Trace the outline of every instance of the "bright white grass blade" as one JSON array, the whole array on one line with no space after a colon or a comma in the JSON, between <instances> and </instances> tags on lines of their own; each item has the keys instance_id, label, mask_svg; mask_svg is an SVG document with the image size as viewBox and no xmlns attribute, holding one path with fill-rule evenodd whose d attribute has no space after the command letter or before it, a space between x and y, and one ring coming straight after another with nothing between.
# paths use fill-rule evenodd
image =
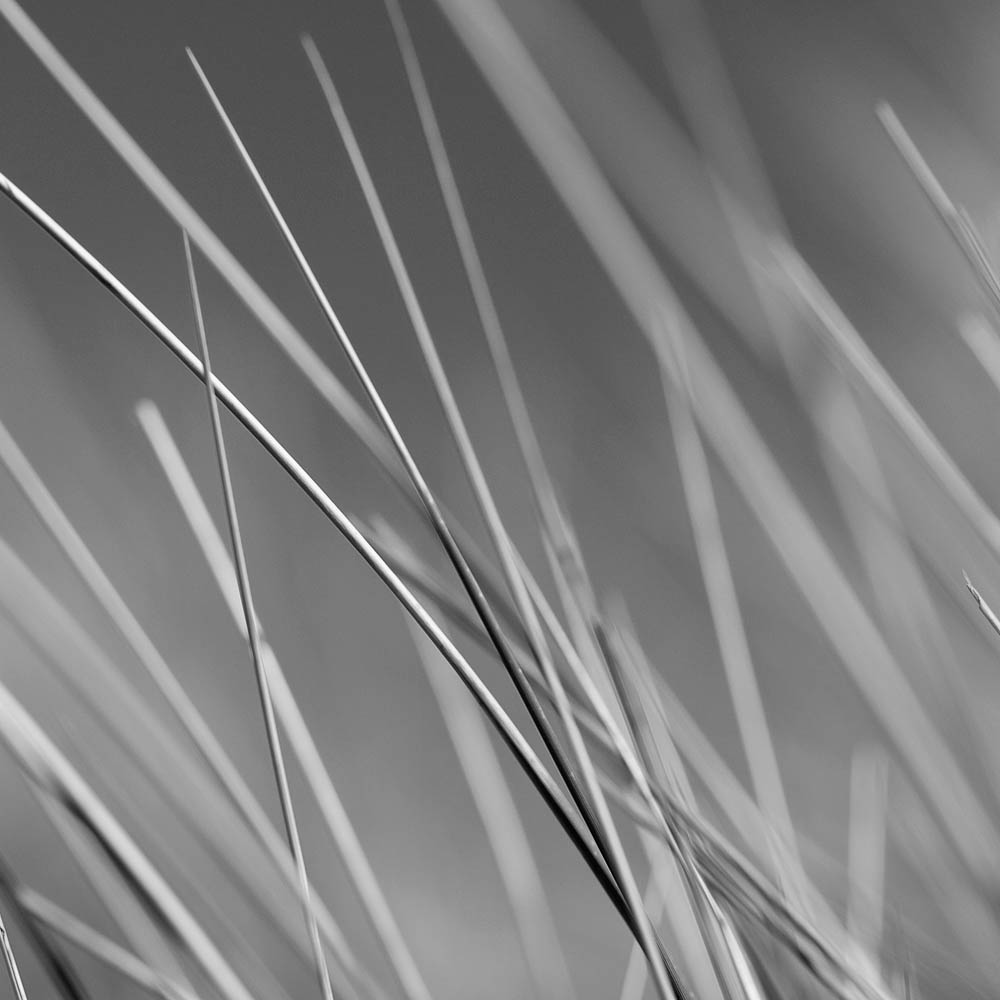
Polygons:
<instances>
[{"instance_id":1,"label":"bright white grass blade","mask_svg":"<svg viewBox=\"0 0 1000 1000\"><path fill-rule=\"evenodd\" d=\"M818 320L816 328L825 335L824 340L832 358L856 387L874 397L891 418L916 456L923 462L963 516L996 556L1000 557L1000 521L933 434L826 289L802 258L788 245L775 245L773 250L777 263L795 292Z\"/></svg>"},{"instance_id":2,"label":"bright white grass blade","mask_svg":"<svg viewBox=\"0 0 1000 1000\"><path fill-rule=\"evenodd\" d=\"M251 312L319 393L336 411L367 447L383 461L392 462L391 450L370 417L226 246L71 66L15 0L0 0L0 13L97 130L179 227L190 234L193 241Z\"/></svg>"},{"instance_id":3,"label":"bright white grass blade","mask_svg":"<svg viewBox=\"0 0 1000 1000\"><path fill-rule=\"evenodd\" d=\"M532 652L553 695L587 794L583 795L535 696L506 640L498 635L497 649L582 813L595 836L623 892L651 967L656 988L662 1000L674 997L674 983L642 908L642 899L589 756L574 719L534 607L516 564L513 548L472 443L379 196L333 82L314 43L307 37L302 41L349 156L405 304L420 347L483 516L500 559L503 573L520 617L527 630ZM428 490L374 388L352 350L348 351L367 391L415 484L433 517L433 504ZM246 155L245 159L308 279L312 274ZM495 620L474 579L466 587L487 628ZM464 559L446 529L441 540L461 575ZM343 343L348 342L345 334L330 310L331 322ZM309 279L322 306L325 301L313 277Z\"/></svg>"},{"instance_id":4,"label":"bright white grass blade","mask_svg":"<svg viewBox=\"0 0 1000 1000\"><path fill-rule=\"evenodd\" d=\"M16 1000L28 1000L19 969L3 918L0 915L0 947L3 951L4 961Z\"/></svg>"},{"instance_id":5,"label":"bright white grass blade","mask_svg":"<svg viewBox=\"0 0 1000 1000\"><path fill-rule=\"evenodd\" d=\"M405 991L416 996L427 989L341 799L331 778L272 647L265 639L262 644L262 655L276 709L305 778L340 854L373 929L381 942ZM159 410L148 400L137 406L137 415L238 629L247 638L246 618L241 607L235 571L229 554L184 460Z\"/></svg>"},{"instance_id":6,"label":"bright white grass blade","mask_svg":"<svg viewBox=\"0 0 1000 1000\"><path fill-rule=\"evenodd\" d=\"M184 230L183 239L189 284L204 373L211 427L223 493L227 521L235 563L239 596L244 617L259 698L264 719L269 752L288 842L292 854L304 907L321 992L325 1000L333 1000L331 982L316 920L312 913L309 884L277 723L262 654L262 636L255 610L218 405L213 382L209 347L188 234Z\"/></svg>"},{"instance_id":7,"label":"bright white grass blade","mask_svg":"<svg viewBox=\"0 0 1000 1000\"><path fill-rule=\"evenodd\" d=\"M41 793L51 796L60 806L73 812L88 829L102 849L143 895L183 948L187 951L225 1000L253 1000L253 996L240 980L188 910L127 833L69 762L5 686L0 685L0 739L28 778Z\"/></svg>"},{"instance_id":8,"label":"bright white grass blade","mask_svg":"<svg viewBox=\"0 0 1000 1000\"><path fill-rule=\"evenodd\" d=\"M755 670L727 552L708 461L690 405L683 341L673 340L682 383L678 390L665 384L670 425L697 554L736 719L755 795L762 812L784 844L780 848L772 843L772 855L780 882L805 915L809 914L804 874L793 824Z\"/></svg>"},{"instance_id":9,"label":"bright white grass blade","mask_svg":"<svg viewBox=\"0 0 1000 1000\"><path fill-rule=\"evenodd\" d=\"M575 993L534 856L511 793L479 713L424 635L407 622L453 746L489 841L503 881L537 997L574 998Z\"/></svg>"},{"instance_id":10,"label":"bright white grass blade","mask_svg":"<svg viewBox=\"0 0 1000 1000\"><path fill-rule=\"evenodd\" d=\"M286 448L218 378L213 376L218 397L353 547L442 652L463 679L585 860L623 916L628 912L590 837L564 795L516 726L450 639L366 537L309 475ZM0 192L6 196L110 291L135 317L197 377L204 378L202 365L195 355L154 313L81 244L6 176L0 173Z\"/></svg>"},{"instance_id":11,"label":"bright white grass blade","mask_svg":"<svg viewBox=\"0 0 1000 1000\"><path fill-rule=\"evenodd\" d=\"M153 681L242 817L284 876L310 910L317 909L301 890L295 864L284 843L237 768L157 648L6 428L0 423L0 459L44 525ZM322 907L325 914L321 919L325 934L341 966L361 982L371 982L326 908Z\"/></svg>"},{"instance_id":12,"label":"bright white grass blade","mask_svg":"<svg viewBox=\"0 0 1000 1000\"><path fill-rule=\"evenodd\" d=\"M73 818L65 813L61 807L43 795L35 794L53 826L97 897L132 948L146 963L190 989L191 985L183 969L163 935L155 919L147 915L140 900L133 896L100 850L90 839Z\"/></svg>"},{"instance_id":13,"label":"bright white grass blade","mask_svg":"<svg viewBox=\"0 0 1000 1000\"><path fill-rule=\"evenodd\" d=\"M160 972L134 954L31 888L24 886L18 888L18 898L25 911L44 928L117 972L147 992L164 1000L201 1000L189 984Z\"/></svg>"},{"instance_id":14,"label":"bright white grass blade","mask_svg":"<svg viewBox=\"0 0 1000 1000\"><path fill-rule=\"evenodd\" d=\"M886 841L888 794L888 761L883 751L877 748L856 749L852 756L848 834L848 885L847 930L868 960L877 970L881 948L885 898Z\"/></svg>"},{"instance_id":15,"label":"bright white grass blade","mask_svg":"<svg viewBox=\"0 0 1000 1000\"><path fill-rule=\"evenodd\" d=\"M933 804L971 871L993 884L1000 882L1000 834L906 680L883 638L802 505L664 277L656 261L553 94L495 4L487 0L438 0L511 116L592 247L640 328L646 333L661 365L676 382L672 355L651 315L680 326L684 339L698 420L807 600L833 647Z\"/></svg>"}]
</instances>

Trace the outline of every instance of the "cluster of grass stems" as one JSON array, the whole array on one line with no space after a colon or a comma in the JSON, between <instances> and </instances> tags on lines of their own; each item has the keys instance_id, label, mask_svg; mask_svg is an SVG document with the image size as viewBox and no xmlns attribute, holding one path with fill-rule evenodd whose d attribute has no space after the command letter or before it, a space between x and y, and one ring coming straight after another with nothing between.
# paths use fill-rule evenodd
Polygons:
<instances>
[{"instance_id":1,"label":"cluster of grass stems","mask_svg":"<svg viewBox=\"0 0 1000 1000\"><path fill-rule=\"evenodd\" d=\"M695 79L671 52L671 25L656 0L647 8L699 156L712 164L712 184L771 335L773 353L797 389L861 555L878 603L871 610L851 584L672 287L636 218L669 243L630 177L609 175L495 0L437 0L443 13L494 92L617 292L635 330L645 336L662 379L668 419L703 580L752 786L745 791L645 654L624 607L602 603L542 455L408 26L396 0L385 0L431 160L528 477L558 602L553 606L507 532L365 159L319 49L308 36L302 42L376 228L492 544L485 554L438 499L202 66L188 55L223 129L364 391L359 402L14 0L0 0L0 14L179 227L187 266L197 353L15 182L0 174L0 191L96 279L204 385L227 518L223 537L155 404L140 402L138 420L249 650L284 824L278 831L211 727L11 435L0 425L0 462L165 700L186 738L178 739L105 652L12 549L0 540L0 604L224 872L315 973L322 998L431 1000L430 990L328 772L256 612L219 413L223 406L289 476L400 602L492 848L537 996L568 999L584 993L563 953L539 868L497 755L514 756L619 914L633 945L622 975L621 998L756 1000L807 995L884 1000L920 989L919 941L902 958L883 946L885 854L891 832L931 880L943 878L975 982L996 980L997 954L968 924L996 927L991 901L1000 885L1000 829L896 657L900 639L930 651L940 688L958 706L985 761L986 740L951 661L910 535L892 501L858 398L875 403L988 550L1000 556L1000 524L793 246L720 62L693 5L694 41L711 72ZM212 938L183 900L218 906L198 883L175 887L66 756L6 687L0 684L0 739L128 943L114 942L0 866L4 907L62 995L79 1000L90 994L70 955L84 952L163 1000L281 998L285 992L232 927L224 944ZM726 468L882 729L886 750L858 752L851 774L847 914L840 916L811 882L783 788L715 500L709 453ZM424 520L455 571L446 579L389 522L349 516L213 370L195 272L204 262L216 270ZM365 967L309 878L284 761L289 753L301 772L393 974L385 983ZM1000 313L1000 281L970 219L948 198L890 108L878 111L888 134ZM512 682L535 732L522 733L461 650L469 643L497 658ZM601 55L593 72L626 74L576 9L554 2L549 9L569 37ZM984 317L967 330L969 345L1000 387L1000 347ZM704 814L689 777L691 771L743 841L723 837ZM17 963L1 921L0 940L17 1000L26 1000ZM803 373L816 356L826 364L823 393L812 391ZM1000 622L970 580L974 602L999 634Z\"/></svg>"}]
</instances>

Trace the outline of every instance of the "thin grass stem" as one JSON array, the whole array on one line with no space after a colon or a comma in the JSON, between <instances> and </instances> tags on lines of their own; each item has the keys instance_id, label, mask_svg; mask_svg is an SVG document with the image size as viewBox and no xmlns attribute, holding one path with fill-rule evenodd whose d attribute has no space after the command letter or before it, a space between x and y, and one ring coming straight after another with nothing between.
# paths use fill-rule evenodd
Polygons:
<instances>
[{"instance_id":1,"label":"thin grass stem","mask_svg":"<svg viewBox=\"0 0 1000 1000\"><path fill-rule=\"evenodd\" d=\"M333 1000L333 991L317 923L308 902L310 895L309 882L272 699L263 660L261 631L256 616L225 443L213 380L208 342L189 237L185 230L183 240L189 285L200 349L212 432L224 499L226 515L235 563L239 595L245 620L257 688L265 725L269 752L288 842L294 862L301 892L321 992L325 1000Z\"/></svg>"},{"instance_id":2,"label":"thin grass stem","mask_svg":"<svg viewBox=\"0 0 1000 1000\"><path fill-rule=\"evenodd\" d=\"M311 791L340 854L370 923L391 960L397 978L407 992L427 989L377 879L361 842L325 765L272 646L264 637L262 644L263 660L276 710ZM137 408L139 419L238 629L246 638L247 632L232 561L198 488L162 416L153 403L144 400Z\"/></svg>"},{"instance_id":3,"label":"thin grass stem","mask_svg":"<svg viewBox=\"0 0 1000 1000\"><path fill-rule=\"evenodd\" d=\"M631 916L604 862L596 852L592 840L563 794L522 735L456 647L443 633L432 617L354 524L326 494L291 454L239 399L214 375L217 396L344 536L434 642L461 676L521 764L625 919L630 922ZM0 173L0 191L66 250L104 286L199 379L204 378L201 362L154 313L72 236L7 177Z\"/></svg>"},{"instance_id":4,"label":"thin grass stem","mask_svg":"<svg viewBox=\"0 0 1000 1000\"><path fill-rule=\"evenodd\" d=\"M675 996L676 978L665 964L642 908L641 896L559 678L537 616L515 562L511 543L481 466L377 190L332 79L314 43L307 37L303 42L349 156L405 304L436 391L501 564L517 610L526 627L532 652L555 698L560 718L568 735L573 757L584 779L582 790L509 643L441 516L435 513L435 502L372 385L363 383L391 439L401 451L400 456L436 527L445 529L439 535L496 647L499 654L585 820L623 890L649 960L659 995L665 1000ZM311 272L293 240L289 243L308 279ZM343 342L348 338L330 309L328 318ZM260 188L263 184L244 150L244 158ZM267 194L264 198L274 215L278 210ZM278 222L287 242L292 237L286 226ZM313 277L310 282L316 294L319 285Z\"/></svg>"}]
</instances>

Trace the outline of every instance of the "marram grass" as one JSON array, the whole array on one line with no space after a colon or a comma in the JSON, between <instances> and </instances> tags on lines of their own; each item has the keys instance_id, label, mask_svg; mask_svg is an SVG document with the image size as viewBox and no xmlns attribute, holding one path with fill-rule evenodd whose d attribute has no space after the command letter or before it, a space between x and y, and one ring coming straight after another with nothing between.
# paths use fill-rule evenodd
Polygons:
<instances>
[{"instance_id":1,"label":"marram grass","mask_svg":"<svg viewBox=\"0 0 1000 1000\"><path fill-rule=\"evenodd\" d=\"M698 0L677 0L701 74L682 58L659 0L647 0L649 25L720 211L772 341L764 356L787 377L877 599L870 605L818 525L652 244L662 219L646 211L640 177L597 153L601 142L567 109L530 45L498 0L438 0L437 5L618 297L622 327L641 337L664 397L663 434L678 472L699 578L750 784L746 788L668 683L668 670L645 649L623 601L605 598L537 431L416 43L399 0L385 3L439 196L516 444L549 577L531 571L489 476L358 136L318 43L304 34L301 43L351 165L491 546L485 552L440 495L366 357L364 335L348 327L199 60L187 54L235 158L219 169L242 168L362 391L356 397L14 0L0 0L9 42L18 35L181 231L197 354L116 274L30 195L30 178L0 177L0 192L140 322L205 388L204 431L216 454L219 482L198 483L156 404L138 403L139 423L247 648L285 834L279 833L237 762L13 436L0 424L0 463L160 698L155 705L6 541L0 539L0 603L17 630L193 840L215 860L219 877L294 954L313 990L325 999L456 996L456 987L428 974L396 911L395 894L349 811L256 609L254 580L265 571L247 555L220 409L225 408L343 538L401 607L489 848L533 995L569 999L597 995L574 967L574 950L511 777L516 766L561 827L565 842L616 914L623 1000L932 997L949 975L948 996L996 993L1000 848L997 808L977 779L901 656L900 622L916 612L923 651L947 647L914 528L894 505L871 413L883 419L950 502L950 516L993 554L1000 554L1000 521L795 245ZM0 741L117 930L108 934L31 886L31 872L0 867L3 913L40 969L37 990L83 1000L94 961L115 972L125 988L174 1000L213 995L232 1000L292 994L280 971L268 969L212 887L183 878L155 830L87 775L102 777L102 749L78 739L69 753L7 684L0 684ZM731 529L717 495L720 468L740 495L879 728L884 747L854 752L846 818L849 855L838 867L847 906L820 889L819 865L832 862L796 823L746 621L746 601L730 556ZM383 517L352 517L213 369L196 273L216 271L350 432L426 529L409 534ZM1000 316L1000 278L971 217L952 201L894 112L883 104L877 114L900 156L900 183L915 179L957 243L993 310ZM934 981L924 971L942 949L899 913L885 875L896 845L925 875L961 948ZM590 69L614 91L645 93L578 7L555 0L544 5L550 28L595 57ZM955 669L931 663L960 710L977 766L992 767L989 732ZM345 868L351 892L330 897L317 888L326 850ZM0 918L0 941L14 996L28 1000L16 950ZM998 351L989 318L963 331L980 360ZM322 817L323 844L304 842L296 817L304 802ZM378 965L350 937L355 911L367 921L381 956ZM966 580L976 607L1000 636L985 581ZM221 486L226 538L203 495ZM825 364L821 394L808 373ZM648 95L621 113L647 113Z\"/></svg>"}]
</instances>

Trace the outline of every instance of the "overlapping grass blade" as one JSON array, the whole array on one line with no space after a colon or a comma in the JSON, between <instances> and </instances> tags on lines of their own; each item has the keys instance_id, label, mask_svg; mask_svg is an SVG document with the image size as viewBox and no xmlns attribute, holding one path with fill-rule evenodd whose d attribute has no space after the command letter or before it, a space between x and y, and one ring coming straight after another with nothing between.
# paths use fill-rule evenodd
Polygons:
<instances>
[{"instance_id":1,"label":"overlapping grass blade","mask_svg":"<svg viewBox=\"0 0 1000 1000\"><path fill-rule=\"evenodd\" d=\"M262 654L277 712L307 782L346 867L371 924L397 971L396 975L409 991L421 988L421 977L348 814L328 772L272 646L264 639ZM240 603L232 562L191 474L159 410L148 400L137 408L139 419L238 628L246 635L246 623Z\"/></svg>"},{"instance_id":2,"label":"overlapping grass blade","mask_svg":"<svg viewBox=\"0 0 1000 1000\"><path fill-rule=\"evenodd\" d=\"M295 867L321 990L324 1000L333 1000L332 986L316 919L312 912L308 877L268 680L263 660L261 632L255 610L225 444L214 386L208 342L189 238L185 230L183 239L189 283L200 349L213 438L224 498L227 521L235 563L239 596L244 617L260 704L264 718L269 754L277 787L285 830Z\"/></svg>"}]
</instances>

